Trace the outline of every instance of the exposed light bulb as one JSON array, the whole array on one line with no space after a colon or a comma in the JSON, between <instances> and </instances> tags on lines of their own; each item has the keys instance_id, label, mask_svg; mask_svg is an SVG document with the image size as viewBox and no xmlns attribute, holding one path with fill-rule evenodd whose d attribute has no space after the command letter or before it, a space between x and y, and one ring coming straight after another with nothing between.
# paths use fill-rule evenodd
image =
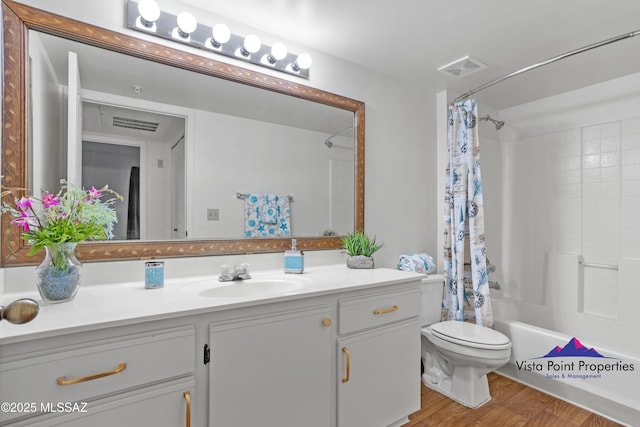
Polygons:
<instances>
[{"instance_id":1,"label":"exposed light bulb","mask_svg":"<svg viewBox=\"0 0 640 427\"><path fill-rule=\"evenodd\" d=\"M177 23L179 32L182 37L187 38L197 27L197 21L194 15L188 12L181 12L177 17Z\"/></svg>"},{"instance_id":2,"label":"exposed light bulb","mask_svg":"<svg viewBox=\"0 0 640 427\"><path fill-rule=\"evenodd\" d=\"M292 68L296 71L309 69L312 63L312 59L310 55L307 53L301 53L297 58L294 63Z\"/></svg>"},{"instance_id":3,"label":"exposed light bulb","mask_svg":"<svg viewBox=\"0 0 640 427\"><path fill-rule=\"evenodd\" d=\"M212 31L212 43L215 47L219 47L220 45L228 42L231 37L231 33L229 28L227 25L219 23L213 26Z\"/></svg>"},{"instance_id":4,"label":"exposed light bulb","mask_svg":"<svg viewBox=\"0 0 640 427\"><path fill-rule=\"evenodd\" d=\"M308 79L312 60L311 56L307 53L296 54L290 52L284 43L276 42L272 45L264 45L256 34L251 34L244 36L232 33L229 26L221 22L211 26L205 22L199 23L195 14L185 11L175 14L160 9L158 0L135 0L129 2L127 8L127 26L132 29L192 46L206 49L210 52L227 56Z\"/></svg>"},{"instance_id":5,"label":"exposed light bulb","mask_svg":"<svg viewBox=\"0 0 640 427\"><path fill-rule=\"evenodd\" d=\"M260 50L261 44L260 38L253 34L249 34L251 35L246 36L243 43L242 52L243 56L247 56Z\"/></svg>"},{"instance_id":6,"label":"exposed light bulb","mask_svg":"<svg viewBox=\"0 0 640 427\"><path fill-rule=\"evenodd\" d=\"M152 27L154 23L160 16L160 9L157 3L153 0L140 0L138 4L138 10L141 19L141 23L146 27Z\"/></svg>"},{"instance_id":7,"label":"exposed light bulb","mask_svg":"<svg viewBox=\"0 0 640 427\"><path fill-rule=\"evenodd\" d=\"M268 57L269 62L272 64L279 60L286 58L288 51L286 46L282 42L277 42L272 46L271 51Z\"/></svg>"}]
</instances>

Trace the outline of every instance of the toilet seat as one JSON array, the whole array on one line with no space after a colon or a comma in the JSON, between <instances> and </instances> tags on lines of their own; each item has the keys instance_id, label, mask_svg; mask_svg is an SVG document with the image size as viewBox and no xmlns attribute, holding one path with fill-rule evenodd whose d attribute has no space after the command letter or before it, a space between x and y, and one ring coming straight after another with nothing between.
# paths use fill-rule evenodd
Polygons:
<instances>
[{"instance_id":1,"label":"toilet seat","mask_svg":"<svg viewBox=\"0 0 640 427\"><path fill-rule=\"evenodd\" d=\"M511 343L508 337L499 332L489 328L467 322L459 321L444 321L431 325L429 328L433 335L443 340L464 346L482 349L497 350L507 349L511 347Z\"/></svg>"}]
</instances>

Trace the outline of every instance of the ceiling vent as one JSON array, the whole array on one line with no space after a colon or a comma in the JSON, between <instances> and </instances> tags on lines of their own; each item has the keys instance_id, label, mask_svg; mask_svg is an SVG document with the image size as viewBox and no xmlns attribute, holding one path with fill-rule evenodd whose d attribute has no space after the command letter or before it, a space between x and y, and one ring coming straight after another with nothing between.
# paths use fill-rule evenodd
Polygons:
<instances>
[{"instance_id":1,"label":"ceiling vent","mask_svg":"<svg viewBox=\"0 0 640 427\"><path fill-rule=\"evenodd\" d=\"M487 68L487 66L481 62L475 59L468 56L466 56L444 66L439 67L437 70L442 72L447 75L458 78L461 78L478 71Z\"/></svg>"},{"instance_id":2,"label":"ceiling vent","mask_svg":"<svg viewBox=\"0 0 640 427\"><path fill-rule=\"evenodd\" d=\"M146 121L135 119L119 117L113 116L113 126L131 129L154 132L158 129L159 123Z\"/></svg>"}]
</instances>

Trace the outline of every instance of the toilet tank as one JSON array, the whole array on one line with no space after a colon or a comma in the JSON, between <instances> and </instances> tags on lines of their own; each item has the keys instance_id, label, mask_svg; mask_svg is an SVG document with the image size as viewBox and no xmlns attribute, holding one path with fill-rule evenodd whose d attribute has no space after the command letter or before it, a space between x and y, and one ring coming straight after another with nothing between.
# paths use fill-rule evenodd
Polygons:
<instances>
[{"instance_id":1,"label":"toilet tank","mask_svg":"<svg viewBox=\"0 0 640 427\"><path fill-rule=\"evenodd\" d=\"M422 280L421 291L422 289L422 304L421 325L424 326L439 322L441 317L444 285L444 276L436 274L437 275L430 275Z\"/></svg>"}]
</instances>

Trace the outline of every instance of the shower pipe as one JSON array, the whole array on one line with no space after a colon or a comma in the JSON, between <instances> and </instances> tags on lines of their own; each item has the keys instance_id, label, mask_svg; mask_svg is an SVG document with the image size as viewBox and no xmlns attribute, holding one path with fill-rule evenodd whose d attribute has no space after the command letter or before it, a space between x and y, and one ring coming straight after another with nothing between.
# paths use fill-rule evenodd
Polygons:
<instances>
[{"instance_id":1,"label":"shower pipe","mask_svg":"<svg viewBox=\"0 0 640 427\"><path fill-rule=\"evenodd\" d=\"M453 105L469 98L476 93L481 91L503 81L537 68L544 66L562 59L613 43L640 35L640 29L632 32L626 33L604 40L564 53L535 64L526 67L490 81L455 98L451 105Z\"/></svg>"}]
</instances>

